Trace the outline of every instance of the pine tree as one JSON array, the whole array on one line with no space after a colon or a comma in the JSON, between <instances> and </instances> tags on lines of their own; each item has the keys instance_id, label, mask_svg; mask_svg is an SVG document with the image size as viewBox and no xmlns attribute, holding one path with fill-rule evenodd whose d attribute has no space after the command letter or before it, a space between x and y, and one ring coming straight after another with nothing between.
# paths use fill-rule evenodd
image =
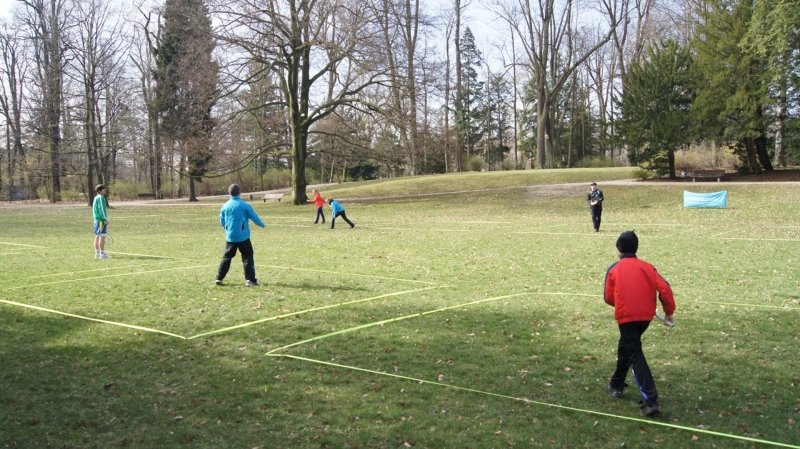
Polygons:
<instances>
[{"instance_id":1,"label":"pine tree","mask_svg":"<svg viewBox=\"0 0 800 449\"><path fill-rule=\"evenodd\" d=\"M483 132L485 99L484 94L484 82L479 80L477 70L482 64L481 55L475 44L475 39L470 29L467 26L461 39L460 52L462 87L456 94L455 110L456 120L456 130L460 135L466 149L468 159L474 151L475 144L482 138Z\"/></svg>"},{"instance_id":2,"label":"pine tree","mask_svg":"<svg viewBox=\"0 0 800 449\"><path fill-rule=\"evenodd\" d=\"M670 178L675 178L675 164L674 153L676 149L691 142L690 123L690 110L693 99L692 60L689 50L681 47L673 40L650 46L646 58L632 64L628 73L623 79L623 91L619 105L621 112L621 118L617 124L617 131L630 149L629 160L647 169L656 171L660 175L669 173Z\"/></svg>"},{"instance_id":3,"label":"pine tree","mask_svg":"<svg viewBox=\"0 0 800 449\"><path fill-rule=\"evenodd\" d=\"M202 0L166 0L162 38L155 49L156 65L154 76L157 86L157 102L161 117L161 129L167 142L179 145L187 163L185 174L189 179L189 201L196 201L194 182L199 182L208 170L213 156L210 144L210 135L215 123L210 112L216 101L219 67L211 56L216 45L212 35L208 11ZM180 167L182 174L185 167Z\"/></svg>"}]
</instances>

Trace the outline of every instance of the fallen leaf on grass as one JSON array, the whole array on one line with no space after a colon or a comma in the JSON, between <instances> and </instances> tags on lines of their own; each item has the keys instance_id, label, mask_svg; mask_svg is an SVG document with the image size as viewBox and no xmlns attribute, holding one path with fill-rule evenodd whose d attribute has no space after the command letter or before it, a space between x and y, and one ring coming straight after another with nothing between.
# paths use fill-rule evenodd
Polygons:
<instances>
[{"instance_id":1,"label":"fallen leaf on grass","mask_svg":"<svg viewBox=\"0 0 800 449\"><path fill-rule=\"evenodd\" d=\"M793 425L796 424L796 421L797 420L789 418L788 423L789 425Z\"/></svg>"},{"instance_id":2,"label":"fallen leaf on grass","mask_svg":"<svg viewBox=\"0 0 800 449\"><path fill-rule=\"evenodd\" d=\"M692 441L699 441L699 437L695 435L692 436Z\"/></svg>"},{"instance_id":3,"label":"fallen leaf on grass","mask_svg":"<svg viewBox=\"0 0 800 449\"><path fill-rule=\"evenodd\" d=\"M647 432L649 431L645 428L641 426L639 428L640 433L645 434L649 433Z\"/></svg>"}]
</instances>

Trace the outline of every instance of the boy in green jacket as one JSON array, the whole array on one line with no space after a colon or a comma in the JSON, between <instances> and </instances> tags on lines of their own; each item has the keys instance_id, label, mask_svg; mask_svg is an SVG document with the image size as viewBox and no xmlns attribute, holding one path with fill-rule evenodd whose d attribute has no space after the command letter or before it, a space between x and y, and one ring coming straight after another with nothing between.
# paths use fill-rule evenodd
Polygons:
<instances>
[{"instance_id":1,"label":"boy in green jacket","mask_svg":"<svg viewBox=\"0 0 800 449\"><path fill-rule=\"evenodd\" d=\"M107 213L108 205L106 197L108 191L106 186L102 184L98 184L95 188L97 194L93 202L93 208L94 230L95 237L94 241L95 253L95 259L109 259L112 257L108 255L104 251L107 232L108 217Z\"/></svg>"}]
</instances>

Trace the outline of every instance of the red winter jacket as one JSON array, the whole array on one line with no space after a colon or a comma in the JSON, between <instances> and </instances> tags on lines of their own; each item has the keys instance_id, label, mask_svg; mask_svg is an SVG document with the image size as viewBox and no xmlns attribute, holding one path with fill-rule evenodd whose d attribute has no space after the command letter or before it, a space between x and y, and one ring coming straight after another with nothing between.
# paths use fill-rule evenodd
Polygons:
<instances>
[{"instance_id":1,"label":"red winter jacket","mask_svg":"<svg viewBox=\"0 0 800 449\"><path fill-rule=\"evenodd\" d=\"M325 201L321 195L318 192L314 194L314 198L308 202L313 202L317 208L322 208L324 205Z\"/></svg>"},{"instance_id":2,"label":"red winter jacket","mask_svg":"<svg viewBox=\"0 0 800 449\"><path fill-rule=\"evenodd\" d=\"M651 264L640 260L633 254L625 254L620 260L609 267L606 275L604 295L605 302L615 307L615 318L619 324L637 321L652 321L656 311L656 293L657 291L665 314L672 315L676 308L671 286L665 281Z\"/></svg>"}]
</instances>

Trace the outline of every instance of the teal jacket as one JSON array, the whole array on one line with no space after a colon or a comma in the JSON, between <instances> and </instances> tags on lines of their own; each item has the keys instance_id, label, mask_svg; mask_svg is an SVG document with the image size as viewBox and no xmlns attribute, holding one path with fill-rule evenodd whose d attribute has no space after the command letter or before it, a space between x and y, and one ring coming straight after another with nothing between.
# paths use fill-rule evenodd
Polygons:
<instances>
[{"instance_id":1,"label":"teal jacket","mask_svg":"<svg viewBox=\"0 0 800 449\"><path fill-rule=\"evenodd\" d=\"M226 240L232 243L236 243L244 241L250 238L249 220L252 220L254 223L263 228L265 225L250 205L246 202L241 200L239 196L234 196L223 205L220 211L220 222L226 233Z\"/></svg>"},{"instance_id":2,"label":"teal jacket","mask_svg":"<svg viewBox=\"0 0 800 449\"><path fill-rule=\"evenodd\" d=\"M332 201L330 205L332 209L332 217L335 218L340 214L345 211L344 207L340 205L336 200Z\"/></svg>"}]
</instances>

